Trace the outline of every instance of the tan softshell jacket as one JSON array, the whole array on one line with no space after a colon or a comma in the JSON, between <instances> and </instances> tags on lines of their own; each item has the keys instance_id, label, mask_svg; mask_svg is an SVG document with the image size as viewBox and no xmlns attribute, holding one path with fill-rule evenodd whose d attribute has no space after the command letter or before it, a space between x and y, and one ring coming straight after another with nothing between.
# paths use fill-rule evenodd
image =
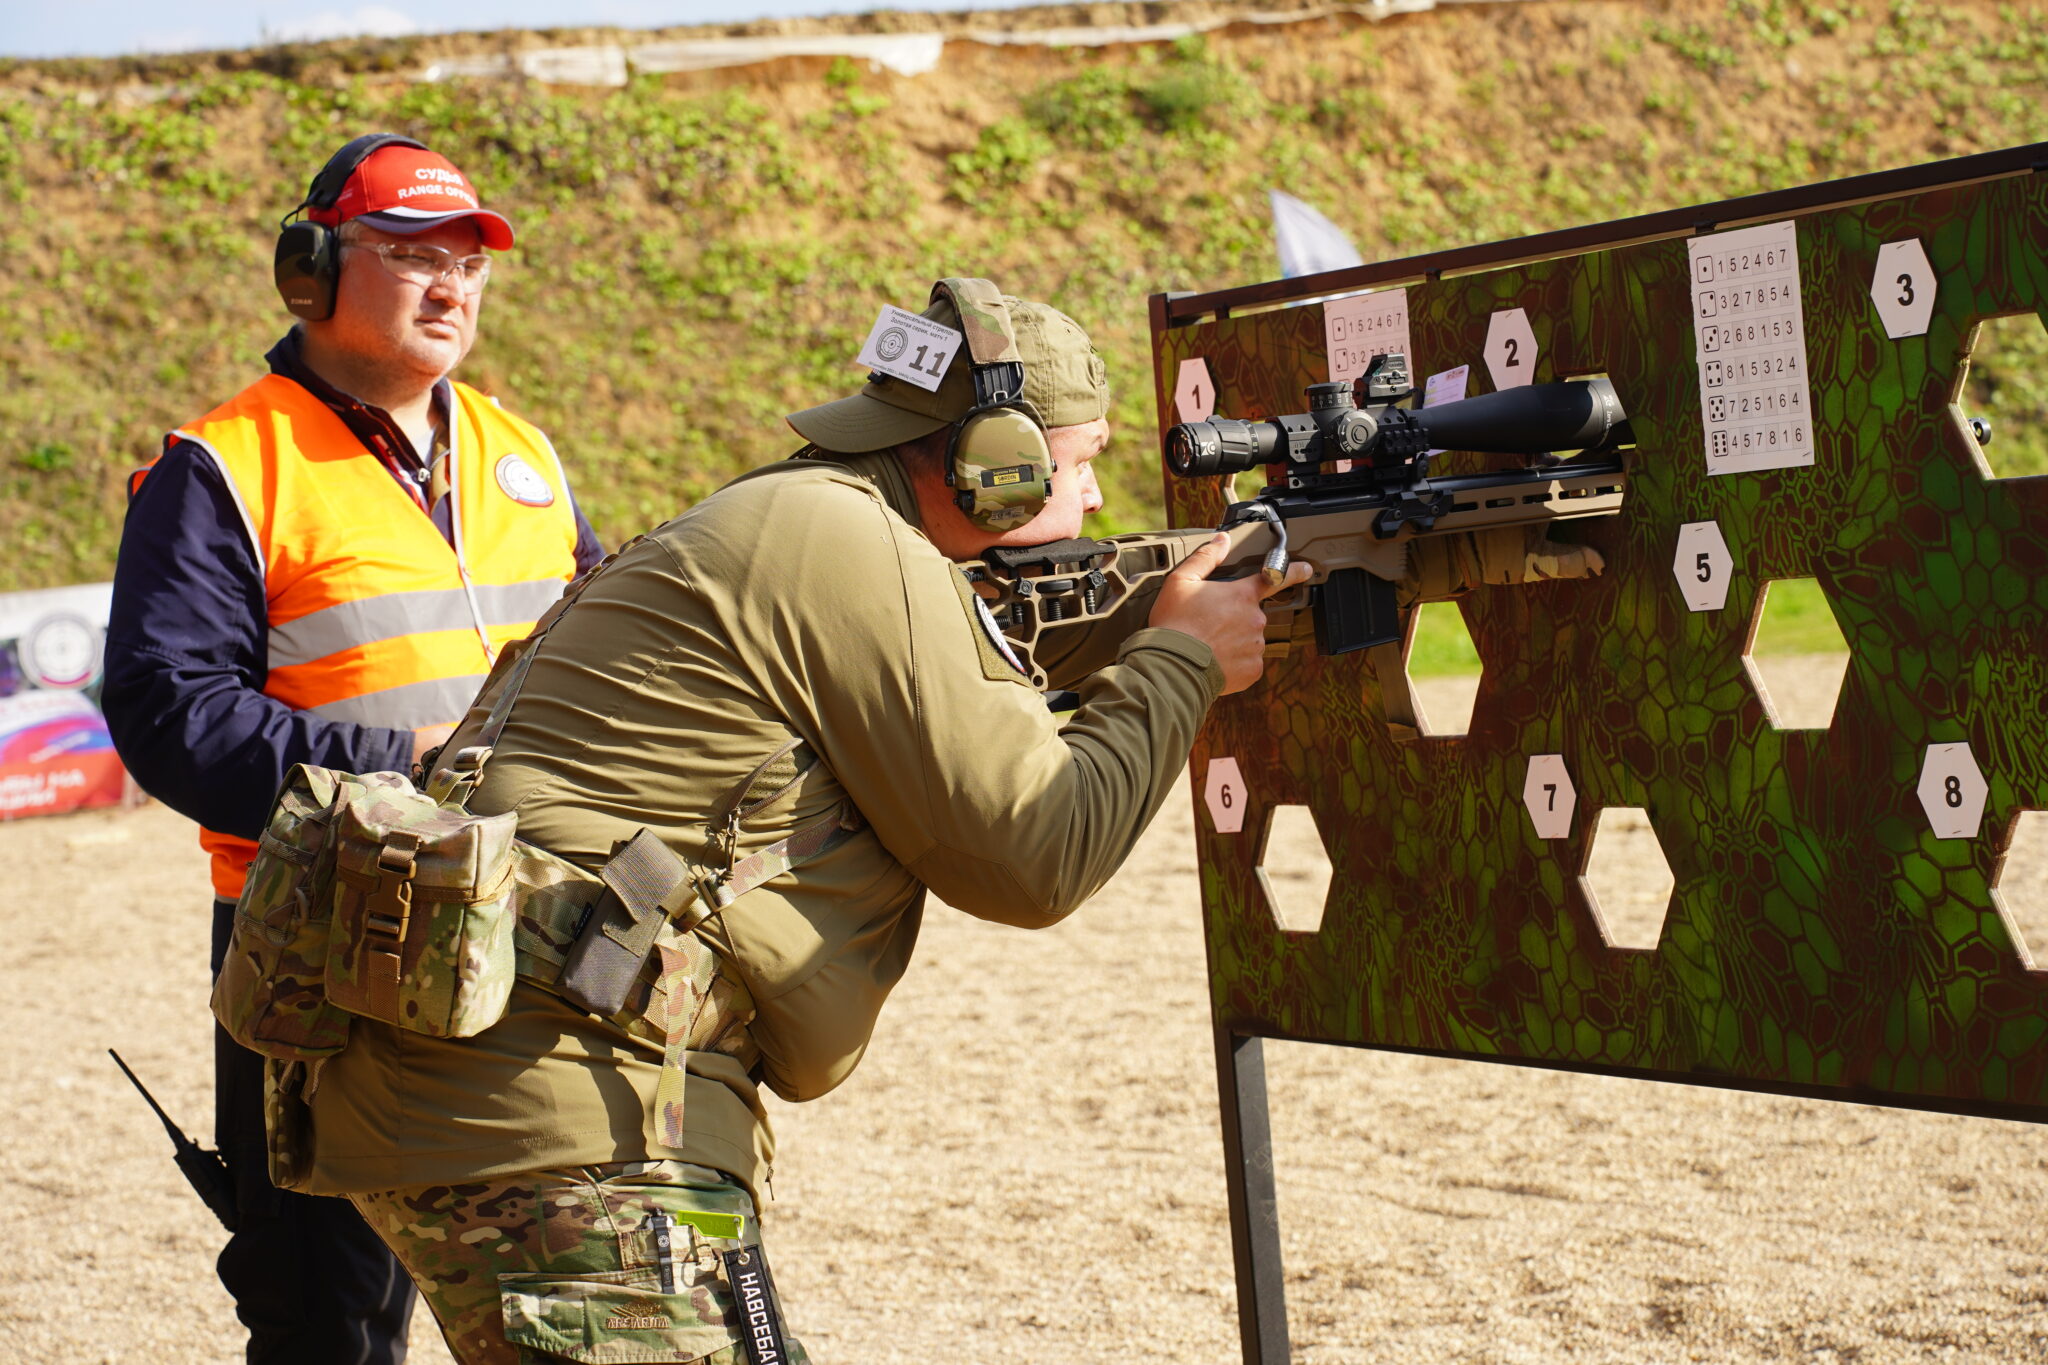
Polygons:
<instances>
[{"instance_id":1,"label":"tan softshell jacket","mask_svg":"<svg viewBox=\"0 0 2048 1365\"><path fill-rule=\"evenodd\" d=\"M811 1099L839 1085L861 1058L883 1001L909 962L927 888L963 912L1023 927L1049 926L1081 904L1118 868L1168 792L1222 679L1208 647L1178 632L1149 629L1084 640L1054 670L1083 700L1064 727L997 650L959 571L918 532L912 489L893 454L787 462L749 474L651 534L596 581L546 639L471 808L483 814L517 809L522 837L594 870L617 842L646 826L689 860L715 859L705 818L753 768L793 738L814 765L740 832L741 857L852 804L867 826L850 840L743 897L702 930L758 1013L741 1055L690 1053L684 1149L657 1145L648 1119L661 1053L522 981L506 1019L471 1040L439 1040L357 1019L349 1049L327 1063L313 1098L316 1190L365 1192L599 1162L678 1157L760 1183L773 1152L757 1081L789 1100Z\"/></svg>"}]
</instances>

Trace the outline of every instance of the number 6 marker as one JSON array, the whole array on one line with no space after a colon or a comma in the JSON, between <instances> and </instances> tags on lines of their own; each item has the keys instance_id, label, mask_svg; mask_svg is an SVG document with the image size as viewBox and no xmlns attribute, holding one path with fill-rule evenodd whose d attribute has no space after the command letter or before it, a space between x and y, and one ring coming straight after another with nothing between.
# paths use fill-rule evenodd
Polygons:
<instances>
[{"instance_id":1,"label":"number 6 marker","mask_svg":"<svg viewBox=\"0 0 2048 1365\"><path fill-rule=\"evenodd\" d=\"M1216 832L1226 834L1237 834L1243 827L1246 790L1244 780L1233 756L1211 760L1205 778L1205 802Z\"/></svg>"}]
</instances>

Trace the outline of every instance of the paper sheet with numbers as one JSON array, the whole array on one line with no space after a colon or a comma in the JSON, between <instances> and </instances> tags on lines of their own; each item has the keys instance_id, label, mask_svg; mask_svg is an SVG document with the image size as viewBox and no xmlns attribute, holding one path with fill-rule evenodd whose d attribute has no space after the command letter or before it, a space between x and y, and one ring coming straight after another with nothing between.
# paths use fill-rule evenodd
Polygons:
<instances>
[{"instance_id":1,"label":"paper sheet with numbers","mask_svg":"<svg viewBox=\"0 0 2048 1365\"><path fill-rule=\"evenodd\" d=\"M1710 475L1811 465L1814 453L1795 223L1789 221L1704 236L1689 241L1693 309L1707 467Z\"/></svg>"},{"instance_id":2,"label":"paper sheet with numbers","mask_svg":"<svg viewBox=\"0 0 2048 1365\"><path fill-rule=\"evenodd\" d=\"M1409 342L1409 317L1405 287L1331 300L1324 305L1324 312L1329 378L1332 382L1350 381L1362 374L1374 355L1399 351L1408 358L1411 375L1416 362Z\"/></svg>"}]
</instances>

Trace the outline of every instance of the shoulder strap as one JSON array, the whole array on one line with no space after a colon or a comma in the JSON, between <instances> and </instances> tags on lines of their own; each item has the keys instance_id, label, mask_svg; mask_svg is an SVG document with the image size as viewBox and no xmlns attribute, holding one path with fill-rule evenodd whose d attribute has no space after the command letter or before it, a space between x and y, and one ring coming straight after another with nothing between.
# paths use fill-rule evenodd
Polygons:
<instances>
[{"instance_id":1,"label":"shoulder strap","mask_svg":"<svg viewBox=\"0 0 2048 1365\"><path fill-rule=\"evenodd\" d=\"M569 584L562 595L538 620L529 636L503 649L467 715L444 745L424 757L421 767L428 775L424 790L444 804L464 805L475 788L509 718L545 636L597 577L646 537L636 536Z\"/></svg>"}]
</instances>

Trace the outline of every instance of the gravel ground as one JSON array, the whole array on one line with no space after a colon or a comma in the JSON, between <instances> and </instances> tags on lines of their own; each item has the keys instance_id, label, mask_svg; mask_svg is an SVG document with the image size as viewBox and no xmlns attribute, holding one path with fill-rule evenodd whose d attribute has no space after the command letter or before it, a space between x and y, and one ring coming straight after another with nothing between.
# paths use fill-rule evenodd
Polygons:
<instances>
[{"instance_id":1,"label":"gravel ground","mask_svg":"<svg viewBox=\"0 0 2048 1365\"><path fill-rule=\"evenodd\" d=\"M1267 1045L1291 1323L1299 1361L1534 1362L2048 1360L2048 1132L2033 1127L1294 1045ZM808 1107L777 1106L783 1158L769 1225L776 1271L794 1324L822 1362L1230 1361L1237 1345L1188 800L1176 798L1118 879L1067 926L1028 936L934 907L916 965L887 1012L868 1061L842 1091ZM0 1234L15 1250L0 1277L0 1355L39 1362L225 1362L240 1356L231 1311L210 1270L222 1234L178 1180L160 1131L102 1054L116 1045L189 1129L210 1127L204 867L183 821L155 807L0 826L13 951L0 960L0 1023L15 1059L0 1074L0 1105L15 1116L0 1152ZM415 1329L416 1362L448 1360L431 1323ZM2034 899L2048 906L2048 876L2029 871Z\"/></svg>"}]
</instances>

